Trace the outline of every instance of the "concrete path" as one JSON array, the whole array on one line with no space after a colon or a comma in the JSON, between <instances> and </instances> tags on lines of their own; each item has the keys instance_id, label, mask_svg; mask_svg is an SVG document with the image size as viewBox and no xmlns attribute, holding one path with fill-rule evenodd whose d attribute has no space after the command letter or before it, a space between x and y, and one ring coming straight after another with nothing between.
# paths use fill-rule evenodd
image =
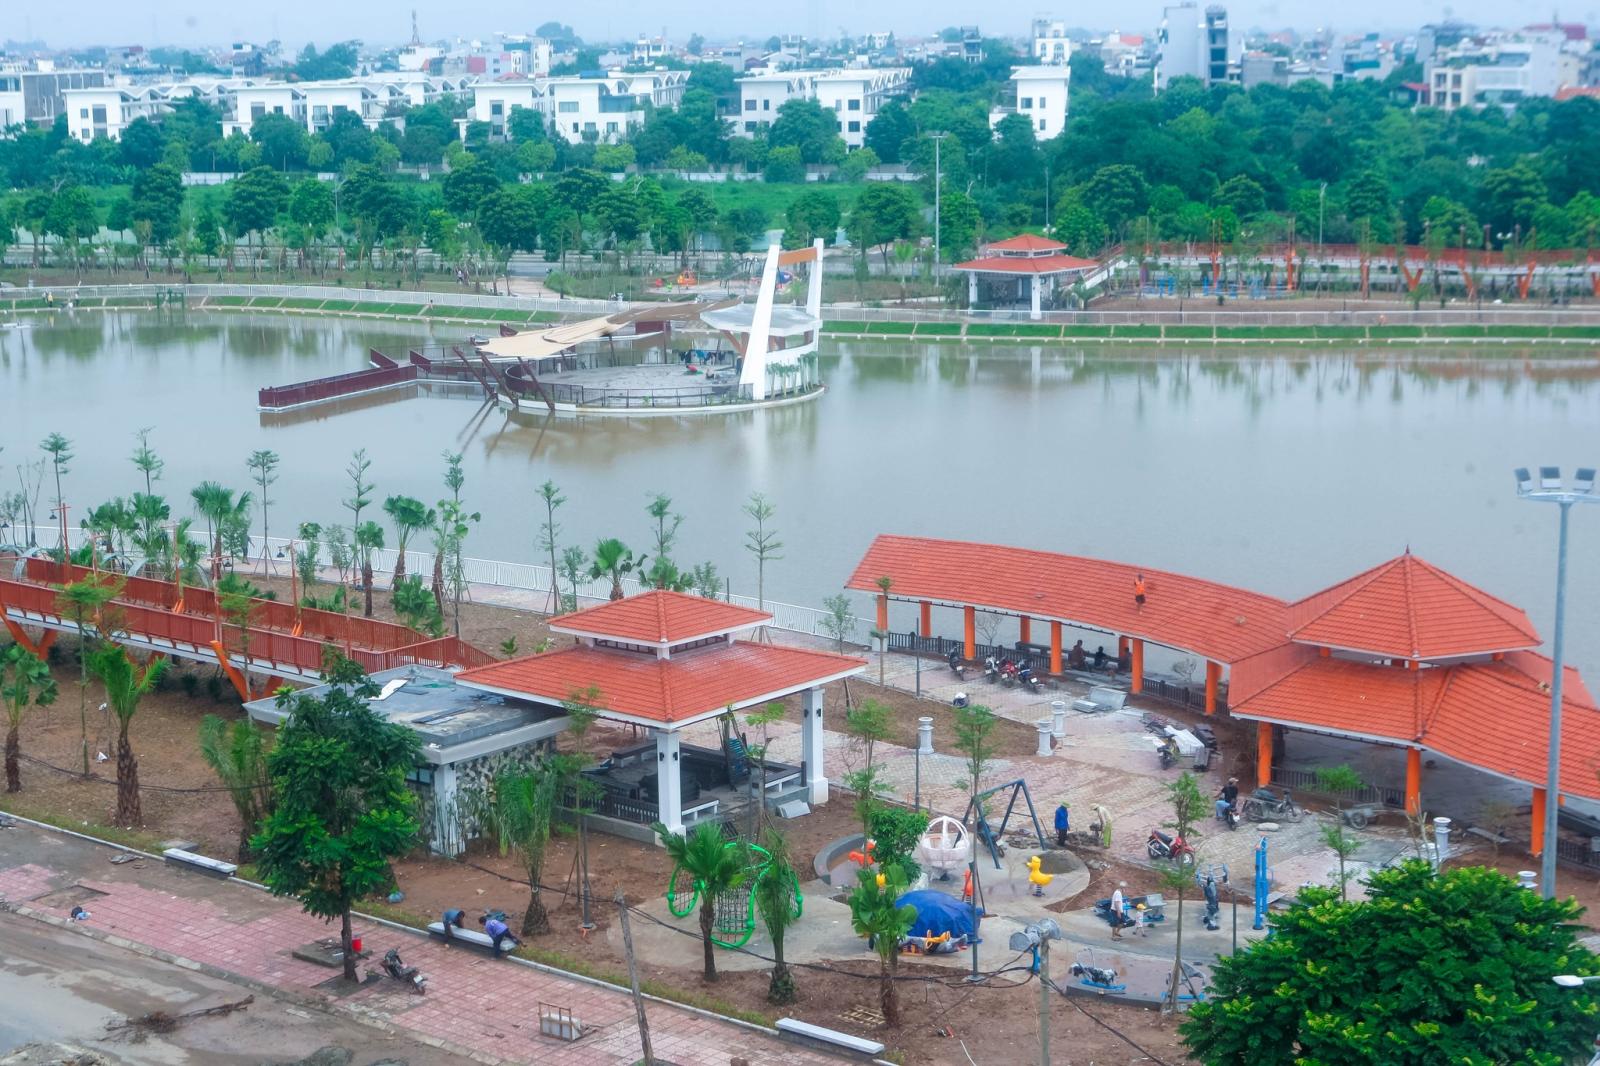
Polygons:
<instances>
[{"instance_id":1,"label":"concrete path","mask_svg":"<svg viewBox=\"0 0 1600 1066\"><path fill-rule=\"evenodd\" d=\"M329 1007L435 1047L484 1062L537 1062L544 1066L631 1066L641 1055L632 1002L625 993L508 960L493 960L471 949L453 947L358 918L354 929L371 951L371 966L391 946L429 977L429 994L416 997L385 977L350 991L331 970L290 957L293 948L337 933L337 928L302 913L296 905L240 883L174 869L151 858L113 866L114 848L20 824L0 833L0 940L8 942L18 924L36 919L193 969L204 967L270 994ZM755 1066L822 1066L837 1061L781 1042L764 1030L662 1003L648 1005L655 1054L682 1066L727 1066L732 1048ZM538 1035L541 1003L568 1008L589 1032L580 1042L569 1043ZM72 907L81 905L91 912L87 922L67 921Z\"/></svg>"}]
</instances>

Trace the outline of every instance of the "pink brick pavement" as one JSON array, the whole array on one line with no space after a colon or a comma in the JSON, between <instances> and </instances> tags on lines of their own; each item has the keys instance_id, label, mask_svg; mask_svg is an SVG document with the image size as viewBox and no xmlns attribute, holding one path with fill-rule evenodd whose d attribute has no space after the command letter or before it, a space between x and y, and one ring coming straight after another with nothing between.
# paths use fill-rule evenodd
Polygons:
<instances>
[{"instance_id":1,"label":"pink brick pavement","mask_svg":"<svg viewBox=\"0 0 1600 1066\"><path fill-rule=\"evenodd\" d=\"M630 1066L641 1054L631 999L625 994L358 920L354 928L376 960L392 945L429 977L429 994L416 997L387 978L337 1000L341 1006L386 1020L397 1027L502 1060L536 1062L544 1066ZM315 986L335 976L335 971L291 958L292 948L336 933L337 927L303 913L292 902L274 899L248 887L175 871L147 860L143 869L117 868L105 877L76 876L75 872L31 863L0 870L0 898L19 905L76 885L104 894L80 899L92 915L85 927L301 995L328 996ZM755 1066L824 1066L839 1060L807 1052L750 1029L653 1002L648 1008L655 1055L685 1066L726 1066L736 1053ZM538 1035L538 1012L541 1002L566 1007L585 1024L587 1036L571 1044ZM68 892L36 908L65 918L73 903L63 901Z\"/></svg>"}]
</instances>

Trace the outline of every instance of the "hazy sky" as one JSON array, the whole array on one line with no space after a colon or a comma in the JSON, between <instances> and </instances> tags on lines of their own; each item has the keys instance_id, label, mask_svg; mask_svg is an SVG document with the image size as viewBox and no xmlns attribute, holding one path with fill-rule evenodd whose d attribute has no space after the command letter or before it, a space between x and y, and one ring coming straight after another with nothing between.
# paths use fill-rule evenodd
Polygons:
<instances>
[{"instance_id":1,"label":"hazy sky","mask_svg":"<svg viewBox=\"0 0 1600 1066\"><path fill-rule=\"evenodd\" d=\"M1022 35L1032 15L1051 11L1072 25L1139 32L1160 23L1162 0L1064 0L1008 5L1004 15L974 0L875 0L866 4L836 0L810 0L810 4L738 4L723 0L676 0L668 4L621 0L595 5L530 4L498 0L415 0L424 39L452 36L487 39L496 31L527 31L550 18L568 22L582 37L603 40L663 31L680 40L696 30L711 39L793 32L833 36L842 28L854 33L887 28L908 36L932 32L945 25L976 22L992 35ZM200 44L277 38L294 47L310 39L320 44L354 36L378 45L408 39L410 5L379 0L264 0L254 3L204 3L191 0L77 0L73 3L37 4L12 0L0 20L0 38L41 38L56 46L138 43ZM1332 19L1337 29L1406 29L1451 15L1487 26L1549 19L1551 6L1534 0L1346 0L1336 4L1306 0L1231 0L1227 5L1237 27L1313 29ZM1584 0L1558 8L1565 19L1594 22L1600 0Z\"/></svg>"}]
</instances>

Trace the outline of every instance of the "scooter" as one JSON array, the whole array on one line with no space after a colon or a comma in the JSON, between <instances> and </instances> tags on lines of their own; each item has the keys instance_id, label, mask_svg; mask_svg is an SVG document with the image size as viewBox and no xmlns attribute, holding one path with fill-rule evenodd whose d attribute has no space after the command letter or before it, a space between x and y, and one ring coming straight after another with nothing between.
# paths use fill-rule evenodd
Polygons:
<instances>
[{"instance_id":1,"label":"scooter","mask_svg":"<svg viewBox=\"0 0 1600 1066\"><path fill-rule=\"evenodd\" d=\"M1243 804L1243 816L1255 822L1278 820L1298 822L1302 814L1301 810L1293 801L1290 792L1286 789L1279 793L1269 788L1258 788Z\"/></svg>"},{"instance_id":2,"label":"scooter","mask_svg":"<svg viewBox=\"0 0 1600 1066\"><path fill-rule=\"evenodd\" d=\"M398 949L390 947L383 958L382 965L385 972L394 979L408 985L414 994L424 994L426 990L427 977L421 974L417 967L404 964Z\"/></svg>"},{"instance_id":3,"label":"scooter","mask_svg":"<svg viewBox=\"0 0 1600 1066\"><path fill-rule=\"evenodd\" d=\"M1236 804L1223 801L1219 796L1216 818L1225 822L1230 831L1236 831L1240 820L1239 812Z\"/></svg>"},{"instance_id":4,"label":"scooter","mask_svg":"<svg viewBox=\"0 0 1600 1066\"><path fill-rule=\"evenodd\" d=\"M1030 667L1024 665L1017 671L1017 679L1035 693L1042 691L1043 683L1033 672Z\"/></svg>"},{"instance_id":5,"label":"scooter","mask_svg":"<svg viewBox=\"0 0 1600 1066\"><path fill-rule=\"evenodd\" d=\"M956 675L959 680L965 680L967 668L956 651L952 650L947 657L947 663L952 672Z\"/></svg>"},{"instance_id":6,"label":"scooter","mask_svg":"<svg viewBox=\"0 0 1600 1066\"><path fill-rule=\"evenodd\" d=\"M1180 835L1169 835L1153 828L1147 840L1147 854L1153 860L1173 860L1182 865L1193 865L1197 859L1194 850Z\"/></svg>"},{"instance_id":7,"label":"scooter","mask_svg":"<svg viewBox=\"0 0 1600 1066\"><path fill-rule=\"evenodd\" d=\"M1016 663L1009 659L1004 659L1000 665L1000 679L1003 685L1008 686L1015 684L1018 678L1018 667Z\"/></svg>"},{"instance_id":8,"label":"scooter","mask_svg":"<svg viewBox=\"0 0 1600 1066\"><path fill-rule=\"evenodd\" d=\"M987 656L984 661L984 674L985 680L993 683L1001 680L1001 666L997 659L993 656Z\"/></svg>"},{"instance_id":9,"label":"scooter","mask_svg":"<svg viewBox=\"0 0 1600 1066\"><path fill-rule=\"evenodd\" d=\"M1169 769L1177 763L1180 757L1180 753L1176 741L1170 737L1157 741L1157 752L1161 769Z\"/></svg>"}]
</instances>

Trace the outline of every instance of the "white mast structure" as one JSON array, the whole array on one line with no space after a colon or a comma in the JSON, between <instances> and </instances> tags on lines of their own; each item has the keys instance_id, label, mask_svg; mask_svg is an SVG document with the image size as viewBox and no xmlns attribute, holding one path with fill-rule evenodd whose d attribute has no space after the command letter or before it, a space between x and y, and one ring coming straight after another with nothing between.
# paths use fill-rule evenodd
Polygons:
<instances>
[{"instance_id":1,"label":"white mast structure","mask_svg":"<svg viewBox=\"0 0 1600 1066\"><path fill-rule=\"evenodd\" d=\"M751 399L759 401L769 398L771 370L774 354L786 363L816 354L822 323L821 312L824 247L820 237L808 248L785 252L776 244L769 247L761 276L756 302L702 313L702 321L728 336L743 360L739 383L749 387ZM774 304L780 268L801 263L811 264L805 308ZM802 336L806 337L802 343L773 350L772 339Z\"/></svg>"}]
</instances>

